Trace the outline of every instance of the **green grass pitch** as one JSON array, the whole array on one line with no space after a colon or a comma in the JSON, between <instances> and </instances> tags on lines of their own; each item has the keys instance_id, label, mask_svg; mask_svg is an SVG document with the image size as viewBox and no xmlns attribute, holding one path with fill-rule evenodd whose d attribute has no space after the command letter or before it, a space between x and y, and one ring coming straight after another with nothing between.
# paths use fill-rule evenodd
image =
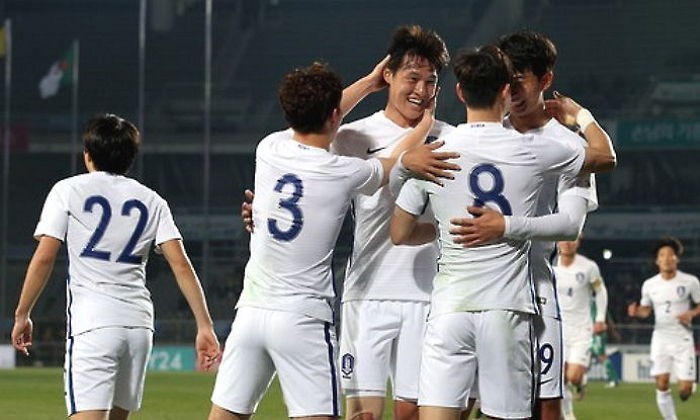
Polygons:
<instances>
[{"instance_id":1,"label":"green grass pitch","mask_svg":"<svg viewBox=\"0 0 700 420\"><path fill-rule=\"evenodd\" d=\"M53 368L19 368L14 370L0 370L0 417L4 420L37 420L65 418L62 384L62 370ZM143 405L141 410L130 417L135 420L179 420L206 419L210 406L209 398L214 379L214 374L168 372L148 372ZM656 408L653 384L625 384L613 389L604 389L601 383L590 383L584 400L575 403L575 414L579 420L593 419L598 420L615 419L654 420L660 417ZM278 385L276 381L261 404L255 418L263 420L286 419L286 412ZM700 395L696 395L683 404L675 397L678 417L682 419L697 419L700 412ZM391 407L387 408L384 419L390 419Z\"/></svg>"}]
</instances>

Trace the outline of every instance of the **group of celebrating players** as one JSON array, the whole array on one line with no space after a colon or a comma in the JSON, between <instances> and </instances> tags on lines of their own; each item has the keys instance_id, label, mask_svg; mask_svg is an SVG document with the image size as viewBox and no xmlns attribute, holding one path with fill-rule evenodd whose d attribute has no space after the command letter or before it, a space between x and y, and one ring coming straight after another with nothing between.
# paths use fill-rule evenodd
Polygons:
<instances>
[{"instance_id":1,"label":"group of celebrating players","mask_svg":"<svg viewBox=\"0 0 700 420\"><path fill-rule=\"evenodd\" d=\"M383 417L387 380L391 380L395 419L460 419L478 398L481 412L489 417L560 419L566 379L580 387L589 362L591 333L604 331L607 295L599 273L571 246L562 256L556 275L567 281L557 286L553 262L557 240L577 240L588 212L598 207L593 173L614 169L617 160L610 138L585 108L557 92L547 101L543 93L552 86L557 52L553 42L542 34L526 30L503 36L496 44L458 53L450 63L457 80L455 93L465 106L466 120L456 126L434 119L440 73L451 61L445 44L436 32L416 26L403 26L394 31L386 57L368 75L344 89L337 74L319 62L286 74L279 88L279 98L289 129L265 136L256 149L255 195L241 209L250 236L250 259L245 268L244 286L214 385L209 419L246 419L252 415L276 372L290 418L334 419L341 415L341 394L345 395L347 419L377 420ZM40 242L28 270L16 315L12 342L23 353L31 343L31 310L50 274L59 247L64 240L70 253L65 387L68 412L74 419L124 419L141 404L146 362L152 345L153 309L145 283L145 266L151 242L163 252L196 318L198 362L203 369L213 366L221 354L201 287L185 253L167 203L154 192L125 176L138 149L138 131L126 120L108 114L92 120L84 134L86 173L61 181L50 191L35 233ZM333 308L337 294L332 267L333 249L348 209L355 220L354 241L343 284L338 346ZM342 124L343 117L367 95L387 88L386 108L354 122ZM700 302L700 284L690 275L683 287L687 325L700 309L688 311L690 302ZM642 316L660 312L652 291L629 314ZM582 314L563 337L561 308ZM599 311L594 324L588 312L591 298ZM563 415L573 418L569 402Z\"/></svg>"}]
</instances>

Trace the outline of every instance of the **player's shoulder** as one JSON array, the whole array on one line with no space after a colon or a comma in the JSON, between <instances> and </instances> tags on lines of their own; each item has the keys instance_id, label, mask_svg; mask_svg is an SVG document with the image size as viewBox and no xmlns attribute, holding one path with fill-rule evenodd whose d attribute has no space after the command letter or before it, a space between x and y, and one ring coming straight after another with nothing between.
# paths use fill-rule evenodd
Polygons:
<instances>
[{"instance_id":1,"label":"player's shoulder","mask_svg":"<svg viewBox=\"0 0 700 420\"><path fill-rule=\"evenodd\" d=\"M582 137L555 119L553 118L538 130L538 134L555 141L572 143L578 145L584 145L586 141Z\"/></svg>"},{"instance_id":2,"label":"player's shoulder","mask_svg":"<svg viewBox=\"0 0 700 420\"><path fill-rule=\"evenodd\" d=\"M689 282L696 283L700 283L700 279L696 276L692 274L679 270L678 269L677 274L679 278Z\"/></svg>"},{"instance_id":3,"label":"player's shoulder","mask_svg":"<svg viewBox=\"0 0 700 420\"><path fill-rule=\"evenodd\" d=\"M581 264L586 266L591 267L593 266L597 268L598 266L596 262L590 258L584 255L580 254L576 254L576 258Z\"/></svg>"},{"instance_id":4,"label":"player's shoulder","mask_svg":"<svg viewBox=\"0 0 700 420\"><path fill-rule=\"evenodd\" d=\"M370 115L341 125L336 136L336 139L341 138L350 137L358 133L369 133L377 129L387 125L387 119L381 110Z\"/></svg>"}]
</instances>

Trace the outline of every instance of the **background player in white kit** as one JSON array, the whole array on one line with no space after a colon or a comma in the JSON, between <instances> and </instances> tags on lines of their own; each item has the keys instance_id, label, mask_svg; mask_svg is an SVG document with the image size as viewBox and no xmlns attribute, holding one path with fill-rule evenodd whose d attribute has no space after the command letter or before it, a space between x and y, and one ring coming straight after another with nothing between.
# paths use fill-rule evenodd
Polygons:
<instances>
[{"instance_id":1,"label":"background player in white kit","mask_svg":"<svg viewBox=\"0 0 700 420\"><path fill-rule=\"evenodd\" d=\"M251 256L246 268L243 291L237 304L238 312L228 339L212 396L210 419L231 419L248 418L254 411L277 370L290 418L335 418L340 415L336 341L333 323L332 303L335 293L331 262L334 246L351 199L356 194L371 194L388 181L388 175L397 155L423 139L432 125L433 107L428 107L420 129L404 138L389 158L364 160L331 154L328 149L342 119L340 105L342 86L338 76L319 63L304 69L298 69L285 76L279 91L280 102L291 129L270 134L259 143L256 153L255 197L252 206L255 229L251 237Z\"/></svg>"},{"instance_id":2,"label":"background player in white kit","mask_svg":"<svg viewBox=\"0 0 700 420\"><path fill-rule=\"evenodd\" d=\"M28 268L15 316L12 341L16 348L26 354L32 342L31 311L49 278L60 246L65 241L68 249L69 271L67 290L67 332L65 366L65 395L68 414L72 419L127 419L130 412L140 407L147 364L152 345L153 329L153 306L145 282L145 269L151 245L155 243L170 265L179 287L193 312L197 323L196 343L198 367L208 369L219 355L219 347L201 287L184 249L181 238L166 201L155 192L125 175L135 159L140 143L138 130L130 122L108 113L89 121L83 134L84 161L89 173L67 178L55 184L47 198L34 234L39 243Z\"/></svg>"},{"instance_id":3,"label":"background player in white kit","mask_svg":"<svg viewBox=\"0 0 700 420\"><path fill-rule=\"evenodd\" d=\"M536 213L538 217L534 219L503 215L487 208L467 208L476 218L459 218L452 221L455 225L450 232L461 235L454 241L469 246L476 246L506 237L512 239L539 239L532 243L531 262L540 311L535 325L538 338L538 354L541 366L539 378L537 411L542 419L558 420L560 416L560 402L563 392L563 366L560 317L556 297L551 260L555 254L555 240L576 238L584 225L586 212L597 209L597 197L593 175L583 175L578 178L565 178L551 174L546 176L539 194ZM541 141L552 141L582 143L582 139L560 122L577 123L589 141L587 152L593 172L612 169L615 165L616 157L609 138L588 112L571 99L555 94L555 99L545 101L543 92L551 87L557 52L553 42L542 34L525 30L501 37L499 46L512 60L516 73L511 93L513 104L504 125L534 136Z\"/></svg>"},{"instance_id":4,"label":"background player in white kit","mask_svg":"<svg viewBox=\"0 0 700 420\"><path fill-rule=\"evenodd\" d=\"M651 366L650 374L655 377L657 406L664 419L677 419L669 385L671 372L677 376L680 399L684 401L690 397L696 377L696 365L693 335L691 328L692 319L700 314L700 282L697 277L678 270L679 257L683 254L682 244L675 238L670 237L659 240L654 248L655 263L659 270L658 274L643 282L640 304L632 303L628 308L629 317L647 318L654 311L655 321L651 344Z\"/></svg>"},{"instance_id":5,"label":"background player in white kit","mask_svg":"<svg viewBox=\"0 0 700 420\"><path fill-rule=\"evenodd\" d=\"M595 262L584 256L577 253L580 243L580 239L573 241L564 241L558 242L558 249L559 257L554 268L558 298L561 311L563 340L564 344L565 378L567 383L579 388L585 387L584 376L590 363L593 335L605 332L607 328L605 316L607 312L608 296L606 288L598 266ZM565 419L575 419L571 392L567 387L562 402L562 411ZM595 303L596 311L595 323L591 317L591 303Z\"/></svg>"},{"instance_id":6,"label":"background player in white kit","mask_svg":"<svg viewBox=\"0 0 700 420\"><path fill-rule=\"evenodd\" d=\"M388 186L369 196L358 196L353 199L352 212L355 226L353 248L346 272L342 302L340 353L341 380L346 398L348 419L382 419L387 380L391 379L394 402L394 418L400 420L417 419L417 407L420 354L438 252L435 242L416 247L394 246L389 239L389 226L395 199ZM381 76L388 87L388 100L385 108L365 118L342 125L331 148L337 154L362 158L387 157L394 153L400 140L422 121L425 108L436 94L439 72L448 65L449 57L444 41L433 31L416 26L402 26L394 32L388 48L389 60ZM437 120L428 134L428 141L441 138L455 128Z\"/></svg>"},{"instance_id":7,"label":"background player in white kit","mask_svg":"<svg viewBox=\"0 0 700 420\"><path fill-rule=\"evenodd\" d=\"M497 47L486 47L475 52L460 54L454 61L453 67L458 80L457 94L467 106L467 122L445 137L445 149L459 152L461 157L456 162L463 170L441 188L434 188L423 181L411 179L402 187L392 221L391 236L395 243L422 243L436 238L433 223L419 223L417 217L429 202L438 223L441 254L431 301L431 311L422 355L419 400L421 418L440 419L458 418L471 387L478 363L482 412L492 417L513 418L530 418L533 401L533 339L531 332L531 315L536 312L534 289L528 270L529 241L505 241L477 248L464 248L454 242L448 231L451 219L459 216L467 204L492 206L509 215L534 216L537 193L544 178L548 173L566 174L572 178L583 168L588 157L580 145L554 141L542 142L503 127L502 119L510 99L511 65L506 56Z\"/></svg>"}]
</instances>

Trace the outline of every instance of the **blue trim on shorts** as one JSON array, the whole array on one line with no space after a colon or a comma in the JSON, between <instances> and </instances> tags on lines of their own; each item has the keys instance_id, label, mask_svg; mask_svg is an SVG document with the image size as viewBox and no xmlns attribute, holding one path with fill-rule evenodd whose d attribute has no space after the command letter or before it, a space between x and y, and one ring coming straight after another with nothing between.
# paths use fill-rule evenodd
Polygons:
<instances>
[{"instance_id":1,"label":"blue trim on shorts","mask_svg":"<svg viewBox=\"0 0 700 420\"><path fill-rule=\"evenodd\" d=\"M539 394L540 384L539 376L540 368L539 361L538 342L534 328L535 316L537 315L531 315L529 325L529 334L531 353L531 398L531 414L533 418L539 418L538 413L535 412L537 408L537 402Z\"/></svg>"},{"instance_id":2,"label":"blue trim on shorts","mask_svg":"<svg viewBox=\"0 0 700 420\"><path fill-rule=\"evenodd\" d=\"M551 279L553 287L554 298L556 310L556 314L557 318L561 320L561 310L559 304L558 291L557 286L556 275L554 271L554 263L556 259L557 253L557 249L556 244L548 260L551 274Z\"/></svg>"},{"instance_id":3,"label":"blue trim on shorts","mask_svg":"<svg viewBox=\"0 0 700 420\"><path fill-rule=\"evenodd\" d=\"M558 357L560 361L560 369L561 375L559 375L559 386L560 394L563 399L564 393L564 378L566 373L564 369L565 362L563 356L563 350L564 346L563 341L563 322L560 318L557 323L559 331L559 352ZM557 300L558 303L558 297Z\"/></svg>"},{"instance_id":4,"label":"blue trim on shorts","mask_svg":"<svg viewBox=\"0 0 700 420\"><path fill-rule=\"evenodd\" d=\"M334 418L339 416L338 397L338 384L336 374L335 359L334 361L333 347L331 341L330 331L331 325L329 322L324 322L324 335L326 343L328 347L329 361L330 365L331 377L333 413Z\"/></svg>"},{"instance_id":5,"label":"blue trim on shorts","mask_svg":"<svg viewBox=\"0 0 700 420\"><path fill-rule=\"evenodd\" d=\"M76 413L75 395L74 388L72 371L73 365L73 359L72 361L73 352L74 338L72 337L67 338L69 344L67 357L69 361L69 365L68 370L66 373L67 377L67 391L70 404L70 410L69 417Z\"/></svg>"}]
</instances>

